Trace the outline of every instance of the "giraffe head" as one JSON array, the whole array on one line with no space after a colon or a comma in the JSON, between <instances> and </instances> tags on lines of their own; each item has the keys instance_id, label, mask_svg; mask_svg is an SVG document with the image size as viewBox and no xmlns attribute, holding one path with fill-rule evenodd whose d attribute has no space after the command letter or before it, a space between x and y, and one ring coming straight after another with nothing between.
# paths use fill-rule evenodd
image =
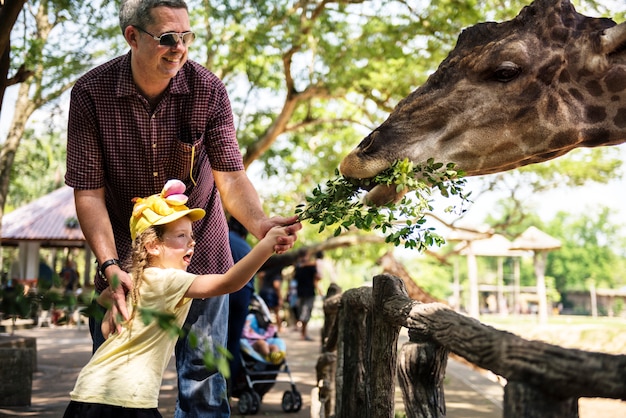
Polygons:
<instances>
[{"instance_id":1,"label":"giraffe head","mask_svg":"<svg viewBox=\"0 0 626 418\"><path fill-rule=\"evenodd\" d=\"M626 22L617 25L611 19L586 17L576 12L568 0L536 0L513 20L501 23L490 22L478 24L463 31L454 49L424 84L400 102L386 120L341 161L340 170L344 176L357 179L371 178L399 159L409 158L416 163L424 163L430 158L440 162L453 162L469 176L499 172L555 158L575 148L611 145L626 142ZM394 191L378 186L368 194L369 201L379 204L400 198Z\"/></svg>"}]
</instances>

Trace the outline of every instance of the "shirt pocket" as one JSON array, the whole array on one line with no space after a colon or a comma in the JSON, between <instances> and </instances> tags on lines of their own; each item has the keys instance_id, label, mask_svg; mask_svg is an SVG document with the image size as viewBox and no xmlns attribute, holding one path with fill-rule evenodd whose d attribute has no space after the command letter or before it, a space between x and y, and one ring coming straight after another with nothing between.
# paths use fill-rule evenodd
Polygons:
<instances>
[{"instance_id":1,"label":"shirt pocket","mask_svg":"<svg viewBox=\"0 0 626 418\"><path fill-rule=\"evenodd\" d=\"M204 134L201 134L191 143L180 140L176 141L173 158L170 160L171 168L170 177L183 180L189 178L195 183L198 166L199 156L204 140Z\"/></svg>"}]
</instances>

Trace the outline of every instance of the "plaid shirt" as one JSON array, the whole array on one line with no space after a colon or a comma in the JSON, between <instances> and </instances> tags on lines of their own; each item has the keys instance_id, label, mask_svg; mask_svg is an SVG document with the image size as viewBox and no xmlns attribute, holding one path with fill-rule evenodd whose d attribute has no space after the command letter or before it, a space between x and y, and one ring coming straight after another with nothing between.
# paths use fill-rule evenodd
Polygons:
<instances>
[{"instance_id":1,"label":"plaid shirt","mask_svg":"<svg viewBox=\"0 0 626 418\"><path fill-rule=\"evenodd\" d=\"M129 257L131 245L129 222L133 207L132 198L149 196L160 192L167 180L177 178L187 185L188 207L205 208L207 216L194 224L197 246L188 272L197 273L223 273L233 264L229 249L227 224L212 171L235 171L245 169L236 138L229 98L222 82L213 74L197 63L188 61L172 80L156 108L152 111L147 100L138 92L132 79L129 53L92 70L79 79L72 90L69 115L66 184L78 190L105 188L105 201L112 225L119 259ZM96 286L100 291L105 285L97 280Z\"/></svg>"}]
</instances>

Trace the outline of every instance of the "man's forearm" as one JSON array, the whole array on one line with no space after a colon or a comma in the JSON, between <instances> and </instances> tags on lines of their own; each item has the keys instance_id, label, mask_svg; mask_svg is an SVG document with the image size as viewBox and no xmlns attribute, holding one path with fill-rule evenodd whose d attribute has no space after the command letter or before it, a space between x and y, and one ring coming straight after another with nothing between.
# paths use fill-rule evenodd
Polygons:
<instances>
[{"instance_id":1,"label":"man's forearm","mask_svg":"<svg viewBox=\"0 0 626 418\"><path fill-rule=\"evenodd\" d=\"M93 190L76 190L74 191L77 216L82 230L89 245L96 258L100 264L108 260L118 258L113 232L104 198L104 188Z\"/></svg>"},{"instance_id":2,"label":"man's forearm","mask_svg":"<svg viewBox=\"0 0 626 418\"><path fill-rule=\"evenodd\" d=\"M222 202L226 211L233 216L245 226L252 235L259 239L263 237L267 231L262 229L267 216L263 210L258 193L244 171L239 172L215 172L216 183L222 197Z\"/></svg>"}]
</instances>

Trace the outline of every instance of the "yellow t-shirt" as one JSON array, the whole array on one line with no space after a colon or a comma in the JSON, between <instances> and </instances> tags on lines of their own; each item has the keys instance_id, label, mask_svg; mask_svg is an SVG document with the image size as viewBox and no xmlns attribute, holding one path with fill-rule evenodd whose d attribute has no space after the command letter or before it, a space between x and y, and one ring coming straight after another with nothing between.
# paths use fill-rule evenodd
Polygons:
<instances>
[{"instance_id":1,"label":"yellow t-shirt","mask_svg":"<svg viewBox=\"0 0 626 418\"><path fill-rule=\"evenodd\" d=\"M138 312L129 325L125 323L121 333L110 336L94 354L88 363L81 371L70 397L74 401L122 406L128 408L156 408L163 374L175 348L176 338L160 328L154 320L145 326ZM140 290L140 307L174 314L176 318L175 323L180 327L184 322L191 306L189 298L183 297L196 275L175 269L146 268Z\"/></svg>"}]
</instances>

